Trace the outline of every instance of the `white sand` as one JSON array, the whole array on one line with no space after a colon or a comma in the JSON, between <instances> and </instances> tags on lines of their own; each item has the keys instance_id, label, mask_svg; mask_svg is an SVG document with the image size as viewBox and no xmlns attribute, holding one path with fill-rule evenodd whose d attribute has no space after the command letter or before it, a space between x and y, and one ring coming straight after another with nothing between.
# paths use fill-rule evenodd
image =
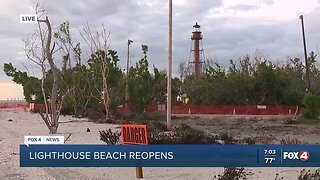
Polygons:
<instances>
[{"instance_id":1,"label":"white sand","mask_svg":"<svg viewBox=\"0 0 320 180\"><path fill-rule=\"evenodd\" d=\"M23 143L24 135L48 135L48 130L41 118L38 114L33 114L29 112L24 112L21 108L20 110L0 109L0 179L28 179L32 180L43 179L63 179L67 180L76 179L135 179L135 168L53 168L19 168L19 145ZM84 119L76 119L69 116L65 117L61 116L58 132L66 137L71 133L71 138L65 143L72 144L105 144L100 139L99 131L111 128L116 130L118 125L104 124L95 124ZM213 176L223 173L223 168L143 168L144 179L179 179L183 180L194 179L213 179ZM253 172L253 175L248 176L248 179L275 179L277 173L279 173L278 178L288 179L297 179L298 175L302 168L245 168L247 172ZM90 128L91 132L86 132L86 128ZM7 121L10 119L14 120L11 122Z\"/></svg>"}]
</instances>

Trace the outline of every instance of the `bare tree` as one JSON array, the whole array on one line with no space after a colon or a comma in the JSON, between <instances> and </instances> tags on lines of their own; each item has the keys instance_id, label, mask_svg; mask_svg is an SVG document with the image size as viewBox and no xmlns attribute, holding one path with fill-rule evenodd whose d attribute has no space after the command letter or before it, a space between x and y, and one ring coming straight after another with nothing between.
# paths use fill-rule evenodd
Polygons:
<instances>
[{"instance_id":1,"label":"bare tree","mask_svg":"<svg viewBox=\"0 0 320 180\"><path fill-rule=\"evenodd\" d=\"M56 51L55 50L55 44L52 40L52 28L48 16L45 17L45 19L41 19L45 12L44 10L39 10L40 5L38 2L36 5L36 13L38 17L38 30L32 36L25 40L25 50L27 58L36 64L40 67L42 73L41 84L41 89L45 105L45 112L40 111L40 115L49 129L49 133L53 134L57 133L59 116L60 112L58 108L61 108L65 95L59 96L58 92L59 88L58 83L59 77L59 73L54 61L53 55ZM52 87L49 91L49 95L47 95L45 84L45 81L47 73L47 67L52 71L52 76L53 80ZM48 97L50 97L50 102L46 102ZM41 27L44 23L45 28ZM61 103L58 105L56 104Z\"/></svg>"},{"instance_id":2,"label":"bare tree","mask_svg":"<svg viewBox=\"0 0 320 180\"><path fill-rule=\"evenodd\" d=\"M88 24L87 23L84 27L83 32L80 33L82 37L90 48L92 54L97 53L99 59L101 63L101 70L102 84L96 88L101 91L102 95L101 97L94 97L97 99L103 104L106 113L104 118L109 119L110 115L110 102L109 104L110 98L110 93L108 88L107 77L108 72L107 63L107 57L109 46L109 42L110 32L107 32L103 24L102 23L102 28L100 32L99 31L93 32Z\"/></svg>"},{"instance_id":3,"label":"bare tree","mask_svg":"<svg viewBox=\"0 0 320 180\"><path fill-rule=\"evenodd\" d=\"M180 62L179 65L178 71L180 75L180 80L183 81L186 75L186 63L184 62Z\"/></svg>"},{"instance_id":4,"label":"bare tree","mask_svg":"<svg viewBox=\"0 0 320 180\"><path fill-rule=\"evenodd\" d=\"M74 43L70 33L69 22L65 22L60 25L59 31L54 34L54 36L57 40L57 46L61 48L63 55L64 59L62 71L62 74L67 73L67 81L62 77L61 79L65 86L69 87L70 90L68 98L69 102L71 99L75 117L79 117L84 114L80 113L85 111L89 102L92 97L93 91L94 89L90 88L90 81L82 81L84 80L79 81L79 78L75 78L77 77L71 74L79 70L80 76L85 79L89 78L86 73L82 66L82 57L80 43ZM84 111L80 111L81 108ZM76 67L76 69L71 69Z\"/></svg>"},{"instance_id":5,"label":"bare tree","mask_svg":"<svg viewBox=\"0 0 320 180\"><path fill-rule=\"evenodd\" d=\"M180 80L183 82L186 77L192 73L191 71L192 67L192 64L191 63L187 63L183 61L182 61L179 63L178 72L180 76Z\"/></svg>"}]
</instances>

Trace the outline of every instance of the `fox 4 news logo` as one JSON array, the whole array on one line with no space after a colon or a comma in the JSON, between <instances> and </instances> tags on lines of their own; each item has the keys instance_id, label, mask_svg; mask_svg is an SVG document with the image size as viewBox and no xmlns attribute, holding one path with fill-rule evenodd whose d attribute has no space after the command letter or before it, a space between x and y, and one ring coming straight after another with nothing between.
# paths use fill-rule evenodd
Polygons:
<instances>
[{"instance_id":1,"label":"fox 4 news logo","mask_svg":"<svg viewBox=\"0 0 320 180\"><path fill-rule=\"evenodd\" d=\"M296 160L307 161L310 157L310 153L306 151L302 151L300 152L283 152L283 159L285 160L287 159L292 160Z\"/></svg>"}]
</instances>

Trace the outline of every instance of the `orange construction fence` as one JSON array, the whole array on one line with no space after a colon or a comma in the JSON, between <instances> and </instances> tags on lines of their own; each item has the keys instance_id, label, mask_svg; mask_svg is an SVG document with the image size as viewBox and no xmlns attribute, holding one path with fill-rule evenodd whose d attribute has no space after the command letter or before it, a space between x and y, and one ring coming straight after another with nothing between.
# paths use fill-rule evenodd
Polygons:
<instances>
[{"instance_id":1,"label":"orange construction fence","mask_svg":"<svg viewBox=\"0 0 320 180\"><path fill-rule=\"evenodd\" d=\"M0 109L9 108L17 108L22 107L26 108L30 106L29 105L27 102L20 101L14 102L7 101L9 102L1 102L0 105Z\"/></svg>"},{"instance_id":2,"label":"orange construction fence","mask_svg":"<svg viewBox=\"0 0 320 180\"><path fill-rule=\"evenodd\" d=\"M172 104L172 114L206 114L229 115L291 115L289 114L295 115L301 112L302 107L296 106L289 106L267 105L254 105L238 106L216 105L197 105L187 104L189 105L183 104ZM0 102L0 109L7 108L16 108L20 107L29 108L30 111L45 109L44 104L31 103L16 101L18 102ZM154 104L146 107L144 112L157 113L166 113L166 104ZM118 106L118 112L135 112L128 107L122 106ZM61 108L57 104L58 110Z\"/></svg>"},{"instance_id":3,"label":"orange construction fence","mask_svg":"<svg viewBox=\"0 0 320 180\"><path fill-rule=\"evenodd\" d=\"M285 115L292 114L292 115L300 113L302 107L296 106L289 106L267 105L254 105L238 106L216 105L197 105L174 104L172 107L172 114L214 114L221 115L219 114L226 115ZM166 113L166 104L153 104L155 105L150 105L145 108L145 112L158 113ZM118 112L134 112L122 107L118 107Z\"/></svg>"}]
</instances>

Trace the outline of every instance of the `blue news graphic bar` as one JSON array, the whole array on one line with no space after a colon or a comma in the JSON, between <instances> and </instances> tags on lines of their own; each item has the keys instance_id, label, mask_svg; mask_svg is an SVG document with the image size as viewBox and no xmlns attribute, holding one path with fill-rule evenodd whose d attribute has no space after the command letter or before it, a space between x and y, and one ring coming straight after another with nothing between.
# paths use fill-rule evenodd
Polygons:
<instances>
[{"instance_id":1,"label":"blue news graphic bar","mask_svg":"<svg viewBox=\"0 0 320 180\"><path fill-rule=\"evenodd\" d=\"M320 167L320 145L29 145L29 147L25 145L20 145L20 167L135 167L139 166L146 167Z\"/></svg>"}]
</instances>

